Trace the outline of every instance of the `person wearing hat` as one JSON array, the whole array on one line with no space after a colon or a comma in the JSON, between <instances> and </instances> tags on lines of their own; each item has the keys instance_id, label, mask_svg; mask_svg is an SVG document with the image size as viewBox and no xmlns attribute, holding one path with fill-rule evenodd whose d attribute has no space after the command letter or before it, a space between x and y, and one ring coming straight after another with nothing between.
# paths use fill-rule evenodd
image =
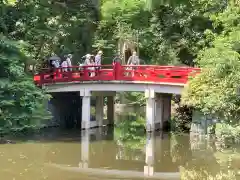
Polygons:
<instances>
[{"instance_id":1,"label":"person wearing hat","mask_svg":"<svg viewBox=\"0 0 240 180\"><path fill-rule=\"evenodd\" d=\"M136 51L133 51L133 53L129 58L127 64L128 65L132 66L133 65L140 65L140 60L138 56L137 55Z\"/></svg>"},{"instance_id":2,"label":"person wearing hat","mask_svg":"<svg viewBox=\"0 0 240 180\"><path fill-rule=\"evenodd\" d=\"M101 67L101 58L103 53L100 49L100 51L98 51L97 55L95 57L95 65L99 67L95 67L97 68L95 69L99 71ZM96 73L99 74L99 73L100 72Z\"/></svg>"},{"instance_id":3,"label":"person wearing hat","mask_svg":"<svg viewBox=\"0 0 240 180\"><path fill-rule=\"evenodd\" d=\"M70 71L72 71L72 68L68 68L72 66L71 60L72 58L72 54L68 54L66 58L68 69Z\"/></svg>"},{"instance_id":4,"label":"person wearing hat","mask_svg":"<svg viewBox=\"0 0 240 180\"><path fill-rule=\"evenodd\" d=\"M54 79L54 74L56 70L56 69L60 67L60 61L61 61L60 57L56 56L58 55L52 54L52 56L48 59L50 71L51 75L50 76L51 79Z\"/></svg>"},{"instance_id":5,"label":"person wearing hat","mask_svg":"<svg viewBox=\"0 0 240 180\"><path fill-rule=\"evenodd\" d=\"M86 60L84 60L84 65L86 65L86 66L90 64L91 54L87 54L84 56L82 57Z\"/></svg>"},{"instance_id":6,"label":"person wearing hat","mask_svg":"<svg viewBox=\"0 0 240 180\"><path fill-rule=\"evenodd\" d=\"M140 60L138 56L137 55L136 51L133 51L133 53L129 58L127 64L127 65L131 66L127 68L130 70L132 70L132 77L133 75L134 77L134 71L133 70L136 70L138 68L135 66L140 65Z\"/></svg>"},{"instance_id":7,"label":"person wearing hat","mask_svg":"<svg viewBox=\"0 0 240 180\"><path fill-rule=\"evenodd\" d=\"M94 60L94 56L90 54L86 54L83 58L85 58L84 65L85 66L91 66L86 68L92 72L89 72L89 75L90 77L95 76L95 72L94 71L95 69L94 64L95 66Z\"/></svg>"},{"instance_id":8,"label":"person wearing hat","mask_svg":"<svg viewBox=\"0 0 240 180\"><path fill-rule=\"evenodd\" d=\"M101 57L103 53L101 50L99 51L98 51L97 55L95 57L95 63L97 66L101 66Z\"/></svg>"}]
</instances>

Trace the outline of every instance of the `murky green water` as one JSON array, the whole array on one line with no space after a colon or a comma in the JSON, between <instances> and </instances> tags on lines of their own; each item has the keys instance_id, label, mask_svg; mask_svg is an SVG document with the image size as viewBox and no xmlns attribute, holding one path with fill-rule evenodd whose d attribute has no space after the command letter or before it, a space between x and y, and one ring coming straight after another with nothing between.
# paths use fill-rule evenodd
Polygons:
<instances>
[{"instance_id":1,"label":"murky green water","mask_svg":"<svg viewBox=\"0 0 240 180\"><path fill-rule=\"evenodd\" d=\"M0 145L0 174L1 180L42 180L46 179L53 180L72 180L123 179L132 179L136 180L143 179L210 179L211 176L215 177L218 173L220 177L215 179L234 179L231 173L237 174L240 164L239 147L230 147L224 148L218 143L197 138L190 137L189 135L178 135L158 133L141 136L123 141L118 137L117 133L113 133L113 130L108 128L96 129L88 131L59 131L55 129L51 129L42 134L20 140L15 144L8 144ZM222 170L223 174L219 174Z\"/></svg>"}]
</instances>

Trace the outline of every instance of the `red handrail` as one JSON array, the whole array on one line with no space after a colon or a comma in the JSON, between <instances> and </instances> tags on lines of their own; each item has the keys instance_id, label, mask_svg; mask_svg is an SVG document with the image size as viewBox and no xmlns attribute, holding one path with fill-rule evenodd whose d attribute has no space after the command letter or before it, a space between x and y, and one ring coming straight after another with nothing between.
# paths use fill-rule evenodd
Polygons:
<instances>
[{"instance_id":1,"label":"red handrail","mask_svg":"<svg viewBox=\"0 0 240 180\"><path fill-rule=\"evenodd\" d=\"M61 82L71 82L92 81L142 81L156 83L162 83L160 82L169 83L181 83L185 84L188 80L189 76L193 76L201 71L200 68L183 67L171 66L144 65L133 66L121 65L120 63L116 63L111 65L93 66L81 66L83 67L76 66L68 67L69 71L65 72L66 68L58 68L54 70L46 69L42 69L40 73L34 75L34 82L38 85Z\"/></svg>"}]
</instances>

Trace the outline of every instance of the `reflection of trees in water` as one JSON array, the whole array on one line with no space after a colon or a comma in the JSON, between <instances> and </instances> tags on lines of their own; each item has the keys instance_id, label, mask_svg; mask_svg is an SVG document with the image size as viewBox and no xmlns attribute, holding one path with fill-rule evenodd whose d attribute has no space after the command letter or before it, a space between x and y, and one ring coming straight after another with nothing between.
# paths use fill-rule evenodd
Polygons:
<instances>
[{"instance_id":1,"label":"reflection of trees in water","mask_svg":"<svg viewBox=\"0 0 240 180\"><path fill-rule=\"evenodd\" d=\"M187 163L192 157L192 153L190 147L190 142L189 135L172 135L171 138L171 154L173 162L175 162L179 165L183 165Z\"/></svg>"},{"instance_id":2,"label":"reflection of trees in water","mask_svg":"<svg viewBox=\"0 0 240 180\"><path fill-rule=\"evenodd\" d=\"M201 171L184 168L182 168L181 171L182 171L181 176L181 180L236 180L235 174L231 171L224 171L226 172L220 171L215 175L214 176L209 173L209 170L206 171L202 170Z\"/></svg>"},{"instance_id":3,"label":"reflection of trees in water","mask_svg":"<svg viewBox=\"0 0 240 180\"><path fill-rule=\"evenodd\" d=\"M232 180L236 179L235 175L239 169L238 156L233 158L229 158L234 152L228 152L228 154L224 156L225 152L221 151L216 148L216 143L213 139L210 141L204 138L194 137L190 139L190 135L181 135L171 134L171 145L170 155L173 163L181 167L181 179L186 180L200 180L204 179L209 180ZM120 146L119 157L121 153L121 157L135 159L141 158L141 152L143 152L146 140L146 136L144 136L144 130L145 120L139 116L135 115L136 121L131 120L125 121L121 121L117 126L115 134L115 138ZM132 150L138 153L131 154ZM166 143L161 145L162 146L166 146ZM155 149L159 153L164 153L159 151ZM162 147L160 151L163 151ZM166 166L166 160L165 163Z\"/></svg>"},{"instance_id":4,"label":"reflection of trees in water","mask_svg":"<svg viewBox=\"0 0 240 180\"><path fill-rule=\"evenodd\" d=\"M139 150L132 151L132 149L128 149L124 147L120 147L119 145L117 152L119 153L116 154L116 158L122 160L126 160L141 161L145 161L145 157L143 155L143 151Z\"/></svg>"},{"instance_id":5,"label":"reflection of trees in water","mask_svg":"<svg viewBox=\"0 0 240 180\"><path fill-rule=\"evenodd\" d=\"M212 180L214 179L219 180L229 180L236 179L233 171L229 171L229 164L220 163L220 161L216 155L216 153L223 154L223 152L216 152L216 147L214 141L208 141L205 139L201 138L196 141L190 141L189 136L174 136L175 142L172 148L172 155L174 160L179 163L181 171L181 179L186 180L203 180L201 179ZM193 145L189 144L191 143L196 143ZM187 142L187 138L189 139Z\"/></svg>"},{"instance_id":6,"label":"reflection of trees in water","mask_svg":"<svg viewBox=\"0 0 240 180\"><path fill-rule=\"evenodd\" d=\"M114 133L114 137L118 145L117 158L123 160L135 160L144 162L145 160L145 156L144 158L143 153L145 153L144 147L145 147L146 140L145 129L145 120L140 114L134 113L126 113L124 117L126 118L119 120L116 126Z\"/></svg>"},{"instance_id":7,"label":"reflection of trees in water","mask_svg":"<svg viewBox=\"0 0 240 180\"><path fill-rule=\"evenodd\" d=\"M199 152L199 156L195 157L194 157L186 163L183 167L187 172L183 174L185 175L184 178L189 179L194 179L198 178L202 179L206 179L212 176L212 177L216 177L218 173L219 175L220 169L220 165L218 164L216 159L213 153L203 152L205 153L200 154ZM191 177L194 173L195 175L195 177L191 178Z\"/></svg>"},{"instance_id":8,"label":"reflection of trees in water","mask_svg":"<svg viewBox=\"0 0 240 180\"><path fill-rule=\"evenodd\" d=\"M131 117L131 119L123 120L119 121L114 132L115 133L114 135L115 139L119 145L126 147L124 148L133 149L143 149L145 144L146 139L145 132L145 119L139 115L137 114L133 114L132 112Z\"/></svg>"}]
</instances>

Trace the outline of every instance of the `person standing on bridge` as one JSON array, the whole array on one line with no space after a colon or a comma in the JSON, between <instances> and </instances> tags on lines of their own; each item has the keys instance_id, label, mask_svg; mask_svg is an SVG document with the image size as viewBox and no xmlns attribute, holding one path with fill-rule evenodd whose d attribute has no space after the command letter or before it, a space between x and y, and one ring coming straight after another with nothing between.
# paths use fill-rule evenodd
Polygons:
<instances>
[{"instance_id":1,"label":"person standing on bridge","mask_svg":"<svg viewBox=\"0 0 240 180\"><path fill-rule=\"evenodd\" d=\"M72 68L70 68L72 65L71 58L72 60L72 54L68 54L66 58L68 69L70 71L72 71Z\"/></svg>"},{"instance_id":2,"label":"person standing on bridge","mask_svg":"<svg viewBox=\"0 0 240 180\"><path fill-rule=\"evenodd\" d=\"M137 54L135 50L131 56L130 56L128 60L127 65L139 65L140 64L140 60L138 56L137 55Z\"/></svg>"},{"instance_id":3,"label":"person standing on bridge","mask_svg":"<svg viewBox=\"0 0 240 180\"><path fill-rule=\"evenodd\" d=\"M97 67L96 66L96 71L98 71L97 74L99 74L99 70L101 69L101 60L103 52L101 50L99 51L98 51L97 55L95 57L95 64Z\"/></svg>"},{"instance_id":4,"label":"person standing on bridge","mask_svg":"<svg viewBox=\"0 0 240 180\"><path fill-rule=\"evenodd\" d=\"M63 59L62 64L61 62L62 72L67 72L68 70L68 64L66 59Z\"/></svg>"},{"instance_id":5,"label":"person standing on bridge","mask_svg":"<svg viewBox=\"0 0 240 180\"><path fill-rule=\"evenodd\" d=\"M117 53L113 60L113 64L117 63L115 62L121 63L121 56L118 54Z\"/></svg>"},{"instance_id":6,"label":"person standing on bridge","mask_svg":"<svg viewBox=\"0 0 240 180\"><path fill-rule=\"evenodd\" d=\"M89 66L91 57L91 54L87 54L81 58L85 59L83 65L85 66Z\"/></svg>"},{"instance_id":7,"label":"person standing on bridge","mask_svg":"<svg viewBox=\"0 0 240 180\"><path fill-rule=\"evenodd\" d=\"M85 57L84 66L94 66L95 65L94 60L94 56L93 56L90 54L86 54ZM94 69L95 71L95 67L88 67L85 69L93 71ZM92 74L91 72L88 73L90 77Z\"/></svg>"},{"instance_id":8,"label":"person standing on bridge","mask_svg":"<svg viewBox=\"0 0 240 180\"><path fill-rule=\"evenodd\" d=\"M90 65L89 63L90 67L87 69L90 70L89 75L90 77L94 77L96 73L95 70L96 72L95 61L94 63L94 59L91 55L90 61Z\"/></svg>"},{"instance_id":9,"label":"person standing on bridge","mask_svg":"<svg viewBox=\"0 0 240 180\"><path fill-rule=\"evenodd\" d=\"M56 69L60 67L60 61L61 61L60 57L56 56L58 55L52 54L52 56L48 59L49 63L50 73L51 73L50 78L53 79L54 79L54 74L56 70Z\"/></svg>"},{"instance_id":10,"label":"person standing on bridge","mask_svg":"<svg viewBox=\"0 0 240 180\"><path fill-rule=\"evenodd\" d=\"M133 53L129 58L127 64L127 65L134 66L140 65L140 60L138 56L137 55L136 51L133 51ZM135 70L138 68L136 67L130 67L127 69L131 70ZM134 76L134 72L132 72L132 76Z\"/></svg>"}]
</instances>

